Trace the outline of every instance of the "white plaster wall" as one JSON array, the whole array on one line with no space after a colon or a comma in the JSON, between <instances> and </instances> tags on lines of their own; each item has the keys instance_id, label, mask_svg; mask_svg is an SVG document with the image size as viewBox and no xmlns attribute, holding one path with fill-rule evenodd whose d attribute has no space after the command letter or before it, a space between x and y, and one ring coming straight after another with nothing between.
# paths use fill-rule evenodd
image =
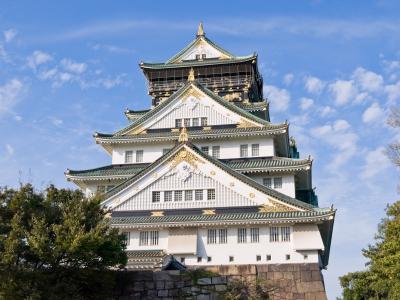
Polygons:
<instances>
[{"instance_id":1,"label":"white plaster wall","mask_svg":"<svg viewBox=\"0 0 400 300\"><path fill-rule=\"evenodd\" d=\"M123 181L125 180L121 179L112 179L104 181L102 180L87 182L84 184L86 185L83 191L87 197L93 196L97 191L97 186L101 185L108 186L113 185L115 186L119 184Z\"/></svg>"},{"instance_id":2,"label":"white plaster wall","mask_svg":"<svg viewBox=\"0 0 400 300\"><path fill-rule=\"evenodd\" d=\"M186 265L211 265L260 264L305 263L319 263L319 249L312 249L297 251L294 248L294 243L293 228L291 227L291 242L269 242L269 226L259 226L259 243L250 243L250 225L247 229L247 243L241 244L237 242L237 227L228 227L228 239L226 244L207 244L207 228L199 228L197 239L197 255L192 255L176 254L174 255L178 260L184 256ZM168 230L160 230L159 246L139 246L139 231L132 231L130 235L130 244L127 249L130 250L144 250L155 249L168 251ZM229 256L234 256L234 262L229 262ZM271 254L271 260L267 261L266 256ZM261 261L256 260L257 255L261 255ZM197 262L197 257L202 257L202 262ZM286 259L286 254L290 254L290 260ZM207 257L213 258L209 263ZM215 227L217 229L224 227Z\"/></svg>"},{"instance_id":3,"label":"white plaster wall","mask_svg":"<svg viewBox=\"0 0 400 300\"><path fill-rule=\"evenodd\" d=\"M229 139L229 140L206 142L196 141L194 143L197 147L208 146L209 148L209 155L212 155L212 146L220 146L220 159L240 158L240 145L244 144L248 144L248 157L252 157L251 148L251 144L259 144L259 157L265 157L274 156L275 152L273 141L273 138L261 138L263 139L257 138ZM131 150L134 151L133 156L133 163L135 163L135 150L143 150L143 162L147 163L151 163L161 157L164 149L171 149L176 145L173 143L166 143L164 144L156 144L152 145L140 144L128 145L114 146L112 154L112 164L125 164L125 151Z\"/></svg>"},{"instance_id":4,"label":"white plaster wall","mask_svg":"<svg viewBox=\"0 0 400 300\"><path fill-rule=\"evenodd\" d=\"M277 174L273 174L271 175L250 175L249 177L261 184L263 184L263 178L267 178L280 177L282 178L282 188L280 188L274 189L288 196L295 198L295 179L293 174L287 174L281 175ZM272 188L274 187L272 184Z\"/></svg>"}]
</instances>

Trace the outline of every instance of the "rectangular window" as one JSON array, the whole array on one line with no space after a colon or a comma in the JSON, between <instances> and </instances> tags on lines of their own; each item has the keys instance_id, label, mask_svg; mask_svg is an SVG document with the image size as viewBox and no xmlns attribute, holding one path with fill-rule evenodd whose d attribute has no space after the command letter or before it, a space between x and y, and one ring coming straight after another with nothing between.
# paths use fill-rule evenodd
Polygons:
<instances>
[{"instance_id":1,"label":"rectangular window","mask_svg":"<svg viewBox=\"0 0 400 300\"><path fill-rule=\"evenodd\" d=\"M207 123L207 119L208 118L205 117L201 118L201 126L207 126L208 122Z\"/></svg>"},{"instance_id":2,"label":"rectangular window","mask_svg":"<svg viewBox=\"0 0 400 300\"><path fill-rule=\"evenodd\" d=\"M174 201L182 201L183 199L182 200L183 196L183 191L175 191L174 194Z\"/></svg>"},{"instance_id":3,"label":"rectangular window","mask_svg":"<svg viewBox=\"0 0 400 300\"><path fill-rule=\"evenodd\" d=\"M98 187L97 185L97 192L100 193L105 193L106 189L107 188L103 185L99 185Z\"/></svg>"},{"instance_id":4,"label":"rectangular window","mask_svg":"<svg viewBox=\"0 0 400 300\"><path fill-rule=\"evenodd\" d=\"M122 232L122 236L123 234L125 238L125 242L124 242L126 246L129 246L130 244L130 232Z\"/></svg>"},{"instance_id":5,"label":"rectangular window","mask_svg":"<svg viewBox=\"0 0 400 300\"><path fill-rule=\"evenodd\" d=\"M150 231L150 245L158 245L159 241L159 232L157 231Z\"/></svg>"},{"instance_id":6,"label":"rectangular window","mask_svg":"<svg viewBox=\"0 0 400 300\"><path fill-rule=\"evenodd\" d=\"M178 128L182 127L182 119L175 119L175 127Z\"/></svg>"},{"instance_id":7,"label":"rectangular window","mask_svg":"<svg viewBox=\"0 0 400 300\"><path fill-rule=\"evenodd\" d=\"M281 241L284 242L290 242L290 227L286 226L287 227L281 227Z\"/></svg>"},{"instance_id":8,"label":"rectangular window","mask_svg":"<svg viewBox=\"0 0 400 300\"><path fill-rule=\"evenodd\" d=\"M143 150L137 150L136 153L136 162L143 162Z\"/></svg>"},{"instance_id":9,"label":"rectangular window","mask_svg":"<svg viewBox=\"0 0 400 300\"><path fill-rule=\"evenodd\" d=\"M172 201L172 196L173 192L171 191L165 191L164 194L164 202L168 202Z\"/></svg>"},{"instance_id":10,"label":"rectangular window","mask_svg":"<svg viewBox=\"0 0 400 300\"><path fill-rule=\"evenodd\" d=\"M200 54L196 54L195 56L196 60L199 60L200 58Z\"/></svg>"},{"instance_id":11,"label":"rectangular window","mask_svg":"<svg viewBox=\"0 0 400 300\"><path fill-rule=\"evenodd\" d=\"M180 261L183 265L185 262L185 257L181 257L180 260Z\"/></svg>"},{"instance_id":12,"label":"rectangular window","mask_svg":"<svg viewBox=\"0 0 400 300\"><path fill-rule=\"evenodd\" d=\"M162 150L163 155L167 154L170 150L171 149L165 148Z\"/></svg>"},{"instance_id":13,"label":"rectangular window","mask_svg":"<svg viewBox=\"0 0 400 300\"><path fill-rule=\"evenodd\" d=\"M201 149L204 153L208 155L209 153L209 147L208 146L205 146L201 147Z\"/></svg>"},{"instance_id":14,"label":"rectangular window","mask_svg":"<svg viewBox=\"0 0 400 300\"><path fill-rule=\"evenodd\" d=\"M195 190L195 200L199 201L203 200L203 190Z\"/></svg>"},{"instance_id":15,"label":"rectangular window","mask_svg":"<svg viewBox=\"0 0 400 300\"><path fill-rule=\"evenodd\" d=\"M286 260L290 260L290 255L288 253L286 256Z\"/></svg>"},{"instance_id":16,"label":"rectangular window","mask_svg":"<svg viewBox=\"0 0 400 300\"><path fill-rule=\"evenodd\" d=\"M248 145L240 145L240 157L248 157Z\"/></svg>"},{"instance_id":17,"label":"rectangular window","mask_svg":"<svg viewBox=\"0 0 400 300\"><path fill-rule=\"evenodd\" d=\"M207 244L216 244L217 242L217 230L215 229L208 229L207 236Z\"/></svg>"},{"instance_id":18,"label":"rectangular window","mask_svg":"<svg viewBox=\"0 0 400 300\"><path fill-rule=\"evenodd\" d=\"M197 261L198 263L202 262L202 257L197 257Z\"/></svg>"},{"instance_id":19,"label":"rectangular window","mask_svg":"<svg viewBox=\"0 0 400 300\"><path fill-rule=\"evenodd\" d=\"M190 125L191 122L189 121L191 121L190 118L185 118L184 121L184 127L190 127L191 123Z\"/></svg>"},{"instance_id":20,"label":"rectangular window","mask_svg":"<svg viewBox=\"0 0 400 300\"><path fill-rule=\"evenodd\" d=\"M219 158L220 156L220 146L212 146L212 157L215 158Z\"/></svg>"},{"instance_id":21,"label":"rectangular window","mask_svg":"<svg viewBox=\"0 0 400 300\"><path fill-rule=\"evenodd\" d=\"M263 185L269 188L272 188L272 182L271 178L263 178Z\"/></svg>"},{"instance_id":22,"label":"rectangular window","mask_svg":"<svg viewBox=\"0 0 400 300\"><path fill-rule=\"evenodd\" d=\"M153 191L152 194L152 201L153 203L157 203L160 202L161 196L161 195L160 191Z\"/></svg>"},{"instance_id":23,"label":"rectangular window","mask_svg":"<svg viewBox=\"0 0 400 300\"><path fill-rule=\"evenodd\" d=\"M270 261L271 259L271 255L267 255L266 258L267 261Z\"/></svg>"},{"instance_id":24,"label":"rectangular window","mask_svg":"<svg viewBox=\"0 0 400 300\"><path fill-rule=\"evenodd\" d=\"M259 156L259 144L252 144L252 156Z\"/></svg>"},{"instance_id":25,"label":"rectangular window","mask_svg":"<svg viewBox=\"0 0 400 300\"><path fill-rule=\"evenodd\" d=\"M192 201L193 199L193 191L191 190L185 190L185 201Z\"/></svg>"},{"instance_id":26,"label":"rectangular window","mask_svg":"<svg viewBox=\"0 0 400 300\"><path fill-rule=\"evenodd\" d=\"M274 178L274 187L275 189L279 189L282 188L282 179L281 177L278 177Z\"/></svg>"},{"instance_id":27,"label":"rectangular window","mask_svg":"<svg viewBox=\"0 0 400 300\"><path fill-rule=\"evenodd\" d=\"M139 235L139 246L147 246L149 242L149 232L147 231L141 231Z\"/></svg>"},{"instance_id":28,"label":"rectangular window","mask_svg":"<svg viewBox=\"0 0 400 300\"><path fill-rule=\"evenodd\" d=\"M130 151L125 151L125 163L132 163L133 161L133 151L129 150Z\"/></svg>"},{"instance_id":29,"label":"rectangular window","mask_svg":"<svg viewBox=\"0 0 400 300\"><path fill-rule=\"evenodd\" d=\"M207 262L211 262L212 261L212 257L207 257Z\"/></svg>"},{"instance_id":30,"label":"rectangular window","mask_svg":"<svg viewBox=\"0 0 400 300\"><path fill-rule=\"evenodd\" d=\"M258 243L259 241L259 228L252 228L250 229L251 243Z\"/></svg>"},{"instance_id":31,"label":"rectangular window","mask_svg":"<svg viewBox=\"0 0 400 300\"><path fill-rule=\"evenodd\" d=\"M247 229L245 228L238 228L238 243L247 243Z\"/></svg>"},{"instance_id":32,"label":"rectangular window","mask_svg":"<svg viewBox=\"0 0 400 300\"><path fill-rule=\"evenodd\" d=\"M219 229L219 243L222 244L226 244L227 242L227 229L225 228L223 229Z\"/></svg>"},{"instance_id":33,"label":"rectangular window","mask_svg":"<svg viewBox=\"0 0 400 300\"><path fill-rule=\"evenodd\" d=\"M200 122L199 118L193 118L192 121L192 126L197 127L195 126L200 126Z\"/></svg>"},{"instance_id":34,"label":"rectangular window","mask_svg":"<svg viewBox=\"0 0 400 300\"><path fill-rule=\"evenodd\" d=\"M256 261L261 261L261 255L256 255Z\"/></svg>"},{"instance_id":35,"label":"rectangular window","mask_svg":"<svg viewBox=\"0 0 400 300\"><path fill-rule=\"evenodd\" d=\"M279 242L279 227L270 227L270 242Z\"/></svg>"},{"instance_id":36,"label":"rectangular window","mask_svg":"<svg viewBox=\"0 0 400 300\"><path fill-rule=\"evenodd\" d=\"M229 262L233 262L234 261L234 257L233 256L229 256Z\"/></svg>"},{"instance_id":37,"label":"rectangular window","mask_svg":"<svg viewBox=\"0 0 400 300\"><path fill-rule=\"evenodd\" d=\"M215 198L215 189L208 189L207 192L207 200L215 200L216 196Z\"/></svg>"}]
</instances>

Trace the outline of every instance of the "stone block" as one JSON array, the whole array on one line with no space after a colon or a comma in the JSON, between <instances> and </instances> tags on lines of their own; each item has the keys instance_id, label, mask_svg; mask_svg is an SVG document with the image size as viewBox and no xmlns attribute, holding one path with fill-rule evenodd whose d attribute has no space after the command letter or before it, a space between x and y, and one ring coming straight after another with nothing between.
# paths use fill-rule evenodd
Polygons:
<instances>
[{"instance_id":1,"label":"stone block","mask_svg":"<svg viewBox=\"0 0 400 300\"><path fill-rule=\"evenodd\" d=\"M156 282L156 289L159 290L164 289L165 287L165 282L161 280L157 281Z\"/></svg>"},{"instance_id":2,"label":"stone block","mask_svg":"<svg viewBox=\"0 0 400 300\"><path fill-rule=\"evenodd\" d=\"M155 288L155 284L154 281L145 281L145 286L146 290L150 290Z\"/></svg>"},{"instance_id":3,"label":"stone block","mask_svg":"<svg viewBox=\"0 0 400 300\"><path fill-rule=\"evenodd\" d=\"M278 280L283 278L283 272L274 272L273 274L273 278L274 280Z\"/></svg>"},{"instance_id":4,"label":"stone block","mask_svg":"<svg viewBox=\"0 0 400 300\"><path fill-rule=\"evenodd\" d=\"M301 281L303 282L307 282L312 281L311 275L311 271L302 271L300 272L301 276Z\"/></svg>"},{"instance_id":5,"label":"stone block","mask_svg":"<svg viewBox=\"0 0 400 300\"><path fill-rule=\"evenodd\" d=\"M212 299L210 297L210 295L201 294L199 295L194 299L199 300L208 300Z\"/></svg>"},{"instance_id":6,"label":"stone block","mask_svg":"<svg viewBox=\"0 0 400 300\"><path fill-rule=\"evenodd\" d=\"M169 293L169 291L167 290L158 290L158 296L161 297L168 297Z\"/></svg>"},{"instance_id":7,"label":"stone block","mask_svg":"<svg viewBox=\"0 0 400 300\"><path fill-rule=\"evenodd\" d=\"M165 289L173 289L174 287L174 282L172 281L165 281Z\"/></svg>"},{"instance_id":8,"label":"stone block","mask_svg":"<svg viewBox=\"0 0 400 300\"><path fill-rule=\"evenodd\" d=\"M293 293L293 299L296 300L305 300L305 294L303 293Z\"/></svg>"},{"instance_id":9,"label":"stone block","mask_svg":"<svg viewBox=\"0 0 400 300\"><path fill-rule=\"evenodd\" d=\"M142 281L136 281L135 283L134 281L134 286L133 290L136 291L144 291L144 282Z\"/></svg>"},{"instance_id":10,"label":"stone block","mask_svg":"<svg viewBox=\"0 0 400 300\"><path fill-rule=\"evenodd\" d=\"M210 279L212 278L201 278L197 280L197 284L200 285L210 285L212 280Z\"/></svg>"},{"instance_id":11,"label":"stone block","mask_svg":"<svg viewBox=\"0 0 400 300\"><path fill-rule=\"evenodd\" d=\"M319 270L317 271L311 271L311 277L312 281L322 281L322 275L320 271Z\"/></svg>"},{"instance_id":12,"label":"stone block","mask_svg":"<svg viewBox=\"0 0 400 300\"><path fill-rule=\"evenodd\" d=\"M286 279L292 280L294 279L294 275L293 272L283 272L283 278Z\"/></svg>"},{"instance_id":13,"label":"stone block","mask_svg":"<svg viewBox=\"0 0 400 300\"><path fill-rule=\"evenodd\" d=\"M223 284L219 284L215 285L215 291L218 292L222 292L227 290L227 286Z\"/></svg>"},{"instance_id":14,"label":"stone block","mask_svg":"<svg viewBox=\"0 0 400 300\"><path fill-rule=\"evenodd\" d=\"M157 271L159 272L154 272L153 275L154 280L171 280L171 278L170 274L166 271Z\"/></svg>"},{"instance_id":15,"label":"stone block","mask_svg":"<svg viewBox=\"0 0 400 300\"><path fill-rule=\"evenodd\" d=\"M220 277L212 277L211 280L212 284L225 284L227 281L226 277L222 276L218 276Z\"/></svg>"},{"instance_id":16,"label":"stone block","mask_svg":"<svg viewBox=\"0 0 400 300\"><path fill-rule=\"evenodd\" d=\"M185 282L181 280L174 282L174 287L177 288L183 288L185 286Z\"/></svg>"},{"instance_id":17,"label":"stone block","mask_svg":"<svg viewBox=\"0 0 400 300\"><path fill-rule=\"evenodd\" d=\"M182 273L178 270L167 270L169 271L165 271L170 275L177 276L181 274Z\"/></svg>"},{"instance_id":18,"label":"stone block","mask_svg":"<svg viewBox=\"0 0 400 300\"><path fill-rule=\"evenodd\" d=\"M262 265L256 265L256 269L258 274L263 273L269 272L268 271L268 265L264 264Z\"/></svg>"},{"instance_id":19,"label":"stone block","mask_svg":"<svg viewBox=\"0 0 400 300\"><path fill-rule=\"evenodd\" d=\"M175 297L179 296L179 290L177 289L172 289L170 290L169 291L169 296Z\"/></svg>"}]
</instances>

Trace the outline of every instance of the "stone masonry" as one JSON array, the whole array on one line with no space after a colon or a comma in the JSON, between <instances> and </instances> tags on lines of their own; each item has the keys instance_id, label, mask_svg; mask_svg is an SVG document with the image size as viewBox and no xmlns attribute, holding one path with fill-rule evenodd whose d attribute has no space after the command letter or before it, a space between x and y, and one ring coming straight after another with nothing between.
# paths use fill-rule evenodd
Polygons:
<instances>
[{"instance_id":1,"label":"stone masonry","mask_svg":"<svg viewBox=\"0 0 400 300\"><path fill-rule=\"evenodd\" d=\"M200 300L223 299L223 294L229 287L230 282L236 280L257 280L271 287L270 295L271 299L322 300L326 300L326 294L322 275L320 270L318 264L272 264L270 265L261 265L215 266L203 268L204 274L198 278L194 276L195 272L187 271L135 271L127 272L125 280L125 285L120 294L115 296L115 299L127 300L134 299L195 299Z\"/></svg>"}]
</instances>

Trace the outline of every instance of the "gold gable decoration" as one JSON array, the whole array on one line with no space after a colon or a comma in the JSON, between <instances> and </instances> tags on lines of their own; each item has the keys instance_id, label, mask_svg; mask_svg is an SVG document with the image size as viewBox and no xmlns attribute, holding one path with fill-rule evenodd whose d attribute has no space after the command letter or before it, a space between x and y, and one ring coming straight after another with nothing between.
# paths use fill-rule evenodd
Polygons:
<instances>
[{"instance_id":1,"label":"gold gable decoration","mask_svg":"<svg viewBox=\"0 0 400 300\"><path fill-rule=\"evenodd\" d=\"M202 215L216 215L215 209L204 209L206 210L202 210Z\"/></svg>"},{"instance_id":2,"label":"gold gable decoration","mask_svg":"<svg viewBox=\"0 0 400 300\"><path fill-rule=\"evenodd\" d=\"M183 143L187 142L188 140L188 135L186 127L183 127L181 130L180 134L178 138L178 142Z\"/></svg>"},{"instance_id":3,"label":"gold gable decoration","mask_svg":"<svg viewBox=\"0 0 400 300\"><path fill-rule=\"evenodd\" d=\"M202 22L200 22L198 27L197 36L205 36L205 32L204 31Z\"/></svg>"},{"instance_id":4,"label":"gold gable decoration","mask_svg":"<svg viewBox=\"0 0 400 300\"><path fill-rule=\"evenodd\" d=\"M205 162L197 157L197 156L183 148L172 158L172 162L171 169L176 167L179 164L184 161L196 168L197 168L197 163L203 163Z\"/></svg>"},{"instance_id":5,"label":"gold gable decoration","mask_svg":"<svg viewBox=\"0 0 400 300\"><path fill-rule=\"evenodd\" d=\"M195 76L193 67L192 66L189 72L188 79L189 82L193 82L195 80Z\"/></svg>"},{"instance_id":6,"label":"gold gable decoration","mask_svg":"<svg viewBox=\"0 0 400 300\"><path fill-rule=\"evenodd\" d=\"M259 207L259 211L260 213L275 212L282 212L295 211L295 209L285 205L272 200L273 199L269 199L272 205L264 204Z\"/></svg>"},{"instance_id":7,"label":"gold gable decoration","mask_svg":"<svg viewBox=\"0 0 400 300\"><path fill-rule=\"evenodd\" d=\"M257 126L253 123L245 119L241 118L237 126L237 128L246 128L255 127Z\"/></svg>"}]
</instances>

